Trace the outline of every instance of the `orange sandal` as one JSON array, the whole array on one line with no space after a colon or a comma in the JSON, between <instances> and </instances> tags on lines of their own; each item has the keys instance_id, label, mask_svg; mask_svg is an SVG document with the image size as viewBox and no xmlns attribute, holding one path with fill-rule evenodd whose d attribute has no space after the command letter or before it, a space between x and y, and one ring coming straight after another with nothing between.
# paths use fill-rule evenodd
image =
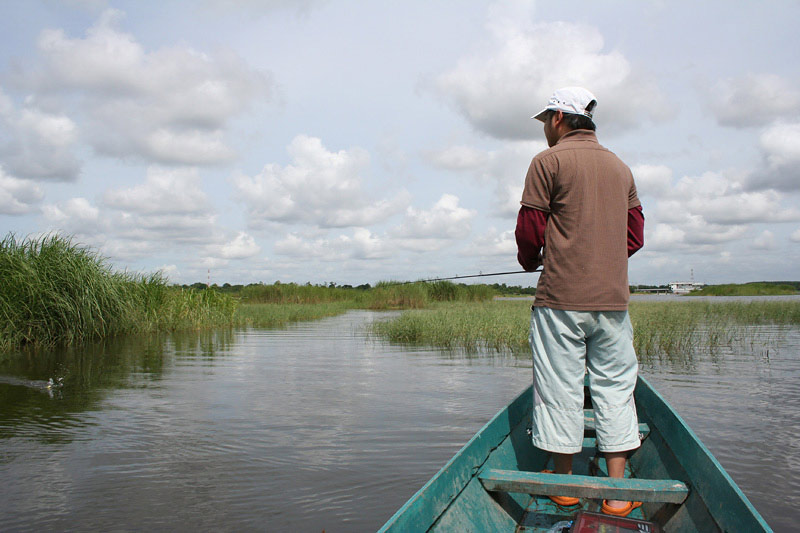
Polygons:
<instances>
[{"instance_id":1,"label":"orange sandal","mask_svg":"<svg viewBox=\"0 0 800 533\"><path fill-rule=\"evenodd\" d=\"M607 500L603 500L602 507L602 512L605 514L620 517L626 517L635 509L642 506L642 502L630 502L625 506L620 508L612 507L608 506Z\"/></svg>"},{"instance_id":2,"label":"orange sandal","mask_svg":"<svg viewBox=\"0 0 800 533\"><path fill-rule=\"evenodd\" d=\"M555 503L560 506L567 507L577 506L580 502L579 498L575 497L561 496L548 496L549 499ZM542 470L541 473L555 473L551 470Z\"/></svg>"}]
</instances>

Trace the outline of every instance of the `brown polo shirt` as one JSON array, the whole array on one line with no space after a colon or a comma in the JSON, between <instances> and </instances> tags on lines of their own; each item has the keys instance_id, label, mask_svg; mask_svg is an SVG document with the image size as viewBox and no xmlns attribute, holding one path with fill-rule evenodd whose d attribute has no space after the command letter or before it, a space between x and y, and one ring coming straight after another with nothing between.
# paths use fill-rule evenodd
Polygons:
<instances>
[{"instance_id":1,"label":"brown polo shirt","mask_svg":"<svg viewBox=\"0 0 800 533\"><path fill-rule=\"evenodd\" d=\"M628 254L627 243L628 210L640 205L631 171L617 156L599 144L593 131L587 130L574 130L561 137L556 145L534 156L527 174L521 204L549 213L546 230L543 269L537 287L535 305L565 310L603 311L608 310L626 310L629 298L627 263Z\"/></svg>"}]
</instances>

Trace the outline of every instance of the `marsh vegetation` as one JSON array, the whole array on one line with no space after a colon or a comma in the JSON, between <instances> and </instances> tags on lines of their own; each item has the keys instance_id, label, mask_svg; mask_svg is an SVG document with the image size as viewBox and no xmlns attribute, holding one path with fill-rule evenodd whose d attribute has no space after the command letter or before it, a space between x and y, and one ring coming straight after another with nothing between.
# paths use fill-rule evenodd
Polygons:
<instances>
[{"instance_id":1,"label":"marsh vegetation","mask_svg":"<svg viewBox=\"0 0 800 533\"><path fill-rule=\"evenodd\" d=\"M439 302L476 302L490 300L497 292L487 285L458 285L446 282L428 283L380 283L376 286L362 288L274 283L249 285L238 290L226 292L216 287L189 288L171 285L161 273L143 274L114 271L98 253L61 235L54 234L36 238L18 239L13 235L6 236L0 243L0 351L7 352L24 347L48 348L58 345L71 345L126 334L236 327L279 327L291 322L316 319L339 314L351 309L420 309Z\"/></svg>"},{"instance_id":2,"label":"marsh vegetation","mask_svg":"<svg viewBox=\"0 0 800 533\"><path fill-rule=\"evenodd\" d=\"M0 241L0 351L9 351L23 346L50 347L58 344L69 345L123 334L181 330L231 325L236 301L215 291L194 291L170 286L165 277L158 273L147 275L113 271L104 259L89 248L73 243L70 239L57 235L50 235L35 239L18 239L11 234Z\"/></svg>"},{"instance_id":3,"label":"marsh vegetation","mask_svg":"<svg viewBox=\"0 0 800 533\"><path fill-rule=\"evenodd\" d=\"M398 317L374 324L373 333L391 341L473 351L481 349L527 354L530 301L494 301L500 286L455 284L445 281L430 283L381 282L375 286L347 287L289 283L253 284L229 292L215 288L189 288L170 285L164 275L115 272L99 254L60 235L19 240L9 234L0 243L0 353L26 346L45 347L68 345L125 334L238 327L280 327L293 322L336 316L350 309L405 310ZM752 326L768 324L800 324L800 301L711 302L688 299L678 302L631 302L630 310L637 352L643 359L725 346L752 339ZM766 284L765 290L790 290L793 285Z\"/></svg>"},{"instance_id":4,"label":"marsh vegetation","mask_svg":"<svg viewBox=\"0 0 800 533\"><path fill-rule=\"evenodd\" d=\"M800 325L800 301L705 302L688 300L679 302L631 302L630 315L634 330L634 344L640 358L671 356L699 349L711 350L741 342L753 341L753 326L772 324L783 325ZM373 332L394 342L420 344L471 351L482 349L527 354L530 317L530 301L493 301L474 304L453 303L436 305L428 309L405 311L397 317L373 324Z\"/></svg>"},{"instance_id":5,"label":"marsh vegetation","mask_svg":"<svg viewBox=\"0 0 800 533\"><path fill-rule=\"evenodd\" d=\"M692 296L762 296L793 295L797 294L800 289L797 282L750 282L752 283L736 284L710 285L706 286L699 290L692 291L689 295Z\"/></svg>"}]
</instances>

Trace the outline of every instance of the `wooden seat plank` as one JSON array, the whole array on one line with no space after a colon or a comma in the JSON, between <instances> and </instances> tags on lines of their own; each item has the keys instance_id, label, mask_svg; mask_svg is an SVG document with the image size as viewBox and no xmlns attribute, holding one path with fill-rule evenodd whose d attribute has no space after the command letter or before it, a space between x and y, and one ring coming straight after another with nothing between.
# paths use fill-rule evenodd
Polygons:
<instances>
[{"instance_id":1,"label":"wooden seat plank","mask_svg":"<svg viewBox=\"0 0 800 533\"><path fill-rule=\"evenodd\" d=\"M486 490L519 493L534 495L563 496L600 499L614 499L626 501L658 502L680 504L687 498L689 490L686 484L678 480L658 480L631 478L624 479L574 475L565 475L535 472L517 471L493 469L486 469L479 474L479 479Z\"/></svg>"}]
</instances>

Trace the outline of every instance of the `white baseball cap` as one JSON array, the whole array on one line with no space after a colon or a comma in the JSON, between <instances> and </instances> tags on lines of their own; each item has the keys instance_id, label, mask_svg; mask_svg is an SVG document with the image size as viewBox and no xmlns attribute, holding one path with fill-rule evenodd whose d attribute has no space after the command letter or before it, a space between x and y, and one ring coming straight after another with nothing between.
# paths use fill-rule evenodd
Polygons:
<instances>
[{"instance_id":1,"label":"white baseball cap","mask_svg":"<svg viewBox=\"0 0 800 533\"><path fill-rule=\"evenodd\" d=\"M537 114L530 118L537 119L544 122L544 114L549 110L555 111L559 110L565 113L584 115L591 119L597 102L593 94L585 88L579 87L566 87L558 89L554 92L545 108Z\"/></svg>"}]
</instances>

